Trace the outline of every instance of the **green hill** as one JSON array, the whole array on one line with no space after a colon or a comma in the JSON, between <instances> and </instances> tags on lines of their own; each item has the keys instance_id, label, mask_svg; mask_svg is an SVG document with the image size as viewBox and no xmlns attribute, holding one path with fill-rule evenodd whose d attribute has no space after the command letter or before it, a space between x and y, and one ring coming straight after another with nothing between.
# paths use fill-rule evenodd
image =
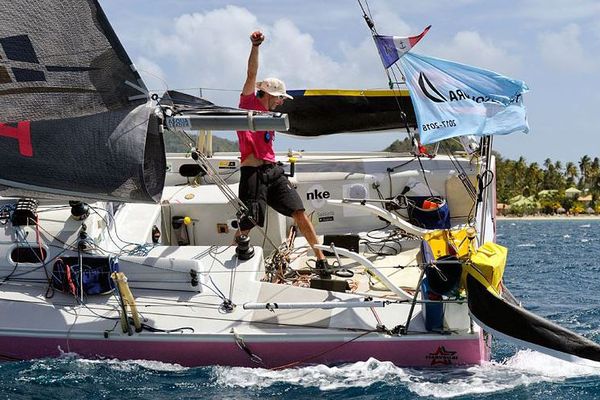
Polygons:
<instances>
[{"instance_id":1,"label":"green hill","mask_svg":"<svg viewBox=\"0 0 600 400\"><path fill-rule=\"evenodd\" d=\"M382 151L392 152L396 152L400 153L405 152L412 152L412 146L409 138L405 138L402 140L396 140ZM459 151L463 151L462 145L456 140L449 139L441 142L441 152L444 153L449 149L452 152ZM425 146L430 151L434 146Z\"/></svg>"},{"instance_id":2,"label":"green hill","mask_svg":"<svg viewBox=\"0 0 600 400\"><path fill-rule=\"evenodd\" d=\"M190 139L184 135L179 133L174 133L170 131L165 131L164 138L166 152L171 153L185 153L189 151L190 147L189 145ZM237 141L233 141L215 136L213 136L213 152L236 152L239 150ZM195 144L197 133L193 132L194 133L188 133Z\"/></svg>"}]
</instances>

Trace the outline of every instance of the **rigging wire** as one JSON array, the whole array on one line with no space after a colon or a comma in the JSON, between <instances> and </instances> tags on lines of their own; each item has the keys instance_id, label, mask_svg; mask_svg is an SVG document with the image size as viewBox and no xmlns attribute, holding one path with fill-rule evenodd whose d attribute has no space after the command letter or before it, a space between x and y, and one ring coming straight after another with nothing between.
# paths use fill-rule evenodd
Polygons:
<instances>
[{"instance_id":1,"label":"rigging wire","mask_svg":"<svg viewBox=\"0 0 600 400\"><path fill-rule=\"evenodd\" d=\"M468 194L474 202L476 200L477 194L476 189L471 181L468 177L465 170L450 149L448 145L444 144L444 148L451 162L457 171L458 173L458 177L463 185Z\"/></svg>"},{"instance_id":2,"label":"rigging wire","mask_svg":"<svg viewBox=\"0 0 600 400\"><path fill-rule=\"evenodd\" d=\"M363 337L371 333L379 332L375 329L373 330L368 330L358 335L351 339L333 347L301 359L286 364L271 368L270 369L275 371L289 368L303 364L308 363L308 362L324 355L330 353Z\"/></svg>"},{"instance_id":3,"label":"rigging wire","mask_svg":"<svg viewBox=\"0 0 600 400\"><path fill-rule=\"evenodd\" d=\"M175 132L184 135L191 141L187 143L192 149L192 157L197 164L210 175L214 183L221 191L235 211L238 218L238 224L243 215L255 224L255 228L260 232L273 248L277 249L277 247L269 237L266 231L256 223L253 216L249 214L249 210L246 206L230 187L228 183L223 180L219 173L212 165L206 155L201 152L195 150L191 145L193 140L188 133L180 129L171 132Z\"/></svg>"},{"instance_id":4,"label":"rigging wire","mask_svg":"<svg viewBox=\"0 0 600 400\"><path fill-rule=\"evenodd\" d=\"M426 185L432 197L434 195L427 179L424 168L421 161L421 152L419 143L415 135L410 130L406 114L400 104L399 97L401 94L398 85L405 82L405 78L396 61L392 66L392 68L384 68L386 74L388 78L390 89L393 91L395 100L407 133L413 147L413 152L419 163L422 174ZM375 41L375 36L379 35L375 27L367 0L357 0L360 7L363 13L363 17L371 32L373 38ZM396 68L398 72L402 77L402 81L398 80L394 68ZM367 9L366 11L361 1L364 1ZM393 82L390 76L390 71L391 69L391 74L394 79Z\"/></svg>"},{"instance_id":5,"label":"rigging wire","mask_svg":"<svg viewBox=\"0 0 600 400\"><path fill-rule=\"evenodd\" d=\"M117 224L115 219L111 212L107 209L102 207L89 205L90 209L94 211L103 221L106 227L107 232L109 237L113 243L121 252L125 252L124 248L128 246L139 246L142 244L127 241L121 238L118 233L117 228ZM114 232L116 237L120 242L125 243L125 246L120 247L114 239L111 234L112 229L111 226L114 227ZM108 221L96 210L100 210L104 211L109 218L110 221Z\"/></svg>"}]
</instances>

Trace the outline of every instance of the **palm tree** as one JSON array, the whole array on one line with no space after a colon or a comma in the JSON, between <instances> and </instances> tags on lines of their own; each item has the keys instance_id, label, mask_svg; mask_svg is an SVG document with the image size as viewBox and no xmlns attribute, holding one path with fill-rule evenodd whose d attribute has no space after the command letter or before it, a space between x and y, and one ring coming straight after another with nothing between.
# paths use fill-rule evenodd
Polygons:
<instances>
[{"instance_id":1,"label":"palm tree","mask_svg":"<svg viewBox=\"0 0 600 400\"><path fill-rule=\"evenodd\" d=\"M586 188L585 187L588 181L589 171L591 165L590 161L590 157L587 155L585 155L580 159L579 166L581 172L580 189Z\"/></svg>"},{"instance_id":2,"label":"palm tree","mask_svg":"<svg viewBox=\"0 0 600 400\"><path fill-rule=\"evenodd\" d=\"M559 172L563 171L562 170L562 164L560 160L557 160L554 165L556 170Z\"/></svg>"},{"instance_id":3,"label":"palm tree","mask_svg":"<svg viewBox=\"0 0 600 400\"><path fill-rule=\"evenodd\" d=\"M525 182L526 186L529 187L532 193L536 194L540 191L543 180L543 171L539 168L539 164L536 162L532 162L527 169L526 173Z\"/></svg>"},{"instance_id":4,"label":"palm tree","mask_svg":"<svg viewBox=\"0 0 600 400\"><path fill-rule=\"evenodd\" d=\"M565 166L565 174L567 178L575 179L576 178L578 174L577 169L577 167L573 161L570 161L567 164L566 168Z\"/></svg>"},{"instance_id":5,"label":"palm tree","mask_svg":"<svg viewBox=\"0 0 600 400\"><path fill-rule=\"evenodd\" d=\"M574 185L575 179L578 175L578 171L576 165L572 162L568 161L566 165L565 171L565 175L567 179L567 186L570 187Z\"/></svg>"},{"instance_id":6,"label":"palm tree","mask_svg":"<svg viewBox=\"0 0 600 400\"><path fill-rule=\"evenodd\" d=\"M590 166L589 175L589 179L590 187L591 191L598 191L600 182L600 159L597 157L595 157L592 162Z\"/></svg>"},{"instance_id":7,"label":"palm tree","mask_svg":"<svg viewBox=\"0 0 600 400\"><path fill-rule=\"evenodd\" d=\"M514 179L513 183L514 193L518 194L522 194L522 189L524 188L525 184L527 165L525 159L522 155L514 164L513 175L513 179Z\"/></svg>"}]
</instances>

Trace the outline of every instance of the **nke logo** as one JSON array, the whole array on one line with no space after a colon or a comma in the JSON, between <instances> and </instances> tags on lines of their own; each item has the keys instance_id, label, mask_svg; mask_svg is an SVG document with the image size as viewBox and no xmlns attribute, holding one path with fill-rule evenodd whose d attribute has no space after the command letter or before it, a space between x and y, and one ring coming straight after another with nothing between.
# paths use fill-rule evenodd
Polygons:
<instances>
[{"instance_id":1,"label":"nke logo","mask_svg":"<svg viewBox=\"0 0 600 400\"><path fill-rule=\"evenodd\" d=\"M330 198L330 192L326 191L327 190L321 191L317 190L319 189L313 189L315 190L311 192L307 192L307 200L321 200Z\"/></svg>"}]
</instances>

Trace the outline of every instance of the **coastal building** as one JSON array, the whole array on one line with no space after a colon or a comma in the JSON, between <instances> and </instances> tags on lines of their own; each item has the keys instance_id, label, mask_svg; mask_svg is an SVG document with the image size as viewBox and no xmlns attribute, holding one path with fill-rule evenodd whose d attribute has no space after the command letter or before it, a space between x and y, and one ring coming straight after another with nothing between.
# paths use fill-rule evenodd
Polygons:
<instances>
[{"instance_id":1,"label":"coastal building","mask_svg":"<svg viewBox=\"0 0 600 400\"><path fill-rule=\"evenodd\" d=\"M582 192L582 191L574 187L571 187L565 190L565 194L567 197L574 198L574 199L579 197Z\"/></svg>"}]
</instances>

